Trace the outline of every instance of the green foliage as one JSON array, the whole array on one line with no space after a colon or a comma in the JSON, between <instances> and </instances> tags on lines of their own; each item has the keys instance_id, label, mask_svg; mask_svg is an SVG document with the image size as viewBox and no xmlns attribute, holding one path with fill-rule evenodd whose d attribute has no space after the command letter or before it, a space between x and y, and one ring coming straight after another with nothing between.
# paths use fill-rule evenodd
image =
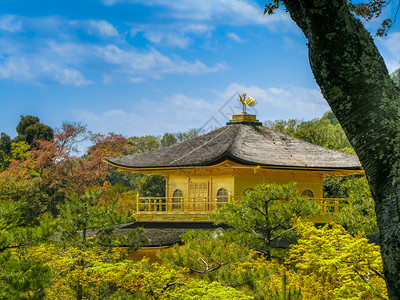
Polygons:
<instances>
[{"instance_id":1,"label":"green foliage","mask_svg":"<svg viewBox=\"0 0 400 300\"><path fill-rule=\"evenodd\" d=\"M59 215L56 220L57 229L60 233L60 239L64 247L72 246L84 250L88 248L88 239L91 238L91 244L109 247L113 246L116 241L134 249L140 248L140 240L141 230L133 230L128 234L124 236L116 236L114 233L117 225L134 221L133 215L128 214L122 214L118 212L118 205L117 201L112 202L102 203L101 191L97 189L87 190L84 195L70 194L64 204L59 205Z\"/></svg>"},{"instance_id":2,"label":"green foliage","mask_svg":"<svg viewBox=\"0 0 400 300\"><path fill-rule=\"evenodd\" d=\"M166 182L164 177L160 175L145 175L137 174L133 179L135 185L136 185L137 189L140 193L140 195L146 197L148 196L165 197L165 190Z\"/></svg>"},{"instance_id":3,"label":"green foliage","mask_svg":"<svg viewBox=\"0 0 400 300\"><path fill-rule=\"evenodd\" d=\"M347 189L344 183L348 180L349 176L327 176L323 178L323 197L326 198L346 198L348 195Z\"/></svg>"},{"instance_id":4,"label":"green foliage","mask_svg":"<svg viewBox=\"0 0 400 300\"><path fill-rule=\"evenodd\" d=\"M233 243L230 238L224 235L222 231L217 232L201 231L188 231L181 237L185 244L181 246L176 245L169 251L159 253L165 263L170 265L176 269L183 268L187 269L197 277L212 282L217 282L225 286L234 287L257 299L300 299L300 292L297 288L295 281L297 277L293 276L288 277L289 274L293 275L291 271L287 271L284 266L279 264L275 261L268 261L262 257L258 257L255 252L240 244Z\"/></svg>"},{"instance_id":5,"label":"green foliage","mask_svg":"<svg viewBox=\"0 0 400 300\"><path fill-rule=\"evenodd\" d=\"M182 242L184 242L184 246L174 245L170 251L164 253L160 253L161 257L167 262L175 267L187 268L192 272L206 275L210 281L219 280L223 277L227 277L230 271L230 265L248 260L255 255L247 248L232 242L222 235L222 232L216 232L196 230L191 230L182 235ZM233 286L233 283L228 284Z\"/></svg>"},{"instance_id":6,"label":"green foliage","mask_svg":"<svg viewBox=\"0 0 400 300\"><path fill-rule=\"evenodd\" d=\"M208 283L203 281L193 281L189 284L187 284L178 290L171 293L166 293L166 295L160 299L181 300L223 300L227 299L238 300L250 300L255 298L243 292L237 290L231 287L226 287L217 282Z\"/></svg>"},{"instance_id":7,"label":"green foliage","mask_svg":"<svg viewBox=\"0 0 400 300\"><path fill-rule=\"evenodd\" d=\"M308 121L302 121L293 119L286 121L282 120L272 121L267 121L264 125L272 129L302 140L324 147L336 150L346 151L344 152L354 153L348 140L344 132L333 113L329 111L320 119L315 119Z\"/></svg>"},{"instance_id":8,"label":"green foliage","mask_svg":"<svg viewBox=\"0 0 400 300\"><path fill-rule=\"evenodd\" d=\"M138 136L129 137L127 141L128 145L132 146L130 152L133 153L141 153L150 151L158 149L160 146L159 138L155 136L154 136L146 135L148 136L136 137Z\"/></svg>"},{"instance_id":9,"label":"green foliage","mask_svg":"<svg viewBox=\"0 0 400 300\"><path fill-rule=\"evenodd\" d=\"M169 133L165 133L162 137L160 141L160 146L163 148L170 146L177 143L178 141L174 134Z\"/></svg>"},{"instance_id":10,"label":"green foliage","mask_svg":"<svg viewBox=\"0 0 400 300\"><path fill-rule=\"evenodd\" d=\"M400 68L396 70L390 75L391 77L391 78L395 84L396 86L400 87Z\"/></svg>"},{"instance_id":11,"label":"green foliage","mask_svg":"<svg viewBox=\"0 0 400 300\"><path fill-rule=\"evenodd\" d=\"M269 184L265 184L257 186L254 191L247 192L245 196L236 203L222 206L212 218L216 224L226 224L231 228L226 231L237 243L245 245L265 255L270 261L272 247L271 243L279 240L293 236L293 216L301 217L314 216L319 213L319 206L313 201L308 198L298 196L298 191L294 188L295 184L291 183L285 185Z\"/></svg>"},{"instance_id":12,"label":"green foliage","mask_svg":"<svg viewBox=\"0 0 400 300\"><path fill-rule=\"evenodd\" d=\"M151 151L170 146L178 142L182 142L199 136L199 130L195 129L192 129L185 132L180 132L172 134L170 133L165 133L162 137L156 136L150 136L150 135L139 137L135 136L128 138L128 143L131 147L131 153L139 153Z\"/></svg>"},{"instance_id":13,"label":"green foliage","mask_svg":"<svg viewBox=\"0 0 400 300\"><path fill-rule=\"evenodd\" d=\"M349 205L344 206L338 213L334 215L334 219L340 224L345 227L350 234L355 234L359 232L363 232L367 234L378 234L378 227L376 221L375 207L368 183L365 177L360 178L352 178L347 180L343 185L347 190L348 195L346 199Z\"/></svg>"},{"instance_id":14,"label":"green foliage","mask_svg":"<svg viewBox=\"0 0 400 300\"><path fill-rule=\"evenodd\" d=\"M50 197L43 188L42 183L42 179L39 177L27 178L21 177L13 173L0 174L0 200L4 203L19 203L19 213L21 213L21 221L24 226L38 225L38 217L42 214L47 211L50 204Z\"/></svg>"},{"instance_id":15,"label":"green foliage","mask_svg":"<svg viewBox=\"0 0 400 300\"><path fill-rule=\"evenodd\" d=\"M107 282L106 278L101 278L96 275L98 270L102 271L111 265L118 264L124 257L123 253L116 250L105 250L98 246L94 246L87 250L84 250L71 247L64 249L60 249L52 245L44 244L37 247L31 248L28 256L53 270L52 284L46 289L46 299L98 299L102 298L109 299L108 296L112 295L117 289L115 284Z\"/></svg>"},{"instance_id":16,"label":"green foliage","mask_svg":"<svg viewBox=\"0 0 400 300\"><path fill-rule=\"evenodd\" d=\"M40 221L38 226L30 226L26 224L23 214L23 210L25 203L20 201L16 202L8 201L10 202L0 202L0 253L9 249L16 249L22 248L27 245L35 244L46 239L53 234L53 229L50 221L43 217Z\"/></svg>"},{"instance_id":17,"label":"green foliage","mask_svg":"<svg viewBox=\"0 0 400 300\"><path fill-rule=\"evenodd\" d=\"M49 141L53 139L54 135L53 130L48 126L40 123L36 123L26 128L24 133L25 139L25 140L28 144L32 145L35 139Z\"/></svg>"},{"instance_id":18,"label":"green foliage","mask_svg":"<svg viewBox=\"0 0 400 300\"><path fill-rule=\"evenodd\" d=\"M199 130L197 129L191 129L185 132L179 132L174 134L178 142L182 142L199 136Z\"/></svg>"},{"instance_id":19,"label":"green foliage","mask_svg":"<svg viewBox=\"0 0 400 300\"><path fill-rule=\"evenodd\" d=\"M22 251L14 252L16 251L6 251L1 253L0 254L0 299L43 299L45 296L45 290L51 283L52 272L50 268L38 262L27 257L27 255Z\"/></svg>"},{"instance_id":20,"label":"green foliage","mask_svg":"<svg viewBox=\"0 0 400 300\"><path fill-rule=\"evenodd\" d=\"M11 147L11 161L15 161L16 160L20 161L24 161L28 159L30 156L30 152L28 151L32 148L30 146L27 142L23 141L19 141L21 142L12 142Z\"/></svg>"},{"instance_id":21,"label":"green foliage","mask_svg":"<svg viewBox=\"0 0 400 300\"><path fill-rule=\"evenodd\" d=\"M30 116L20 116L20 121L16 128L18 135L24 135L25 133L25 131L28 127L37 123L40 121L38 117Z\"/></svg>"},{"instance_id":22,"label":"green foliage","mask_svg":"<svg viewBox=\"0 0 400 300\"><path fill-rule=\"evenodd\" d=\"M131 250L136 250L144 240L141 229L131 230L128 234L120 235L116 234L115 229L120 224L133 221L132 215L119 213L117 201L110 202L102 197L102 192L98 189L91 189L80 195L74 193L69 195L64 204L59 205L59 214L54 223L58 233L53 238L53 243L34 248L31 252L33 257L43 262L54 271L57 275L47 293L48 299L59 299L60 295L67 299L73 298L86 299L101 298L113 294L117 289L115 283L108 284L105 280L94 277L92 273L94 269L105 264L114 264L123 259L124 255L117 249L121 246L127 247Z\"/></svg>"},{"instance_id":23,"label":"green foliage","mask_svg":"<svg viewBox=\"0 0 400 300\"><path fill-rule=\"evenodd\" d=\"M7 168L9 164L11 155L11 139L7 134L3 133L1 133L0 140L0 171L1 171Z\"/></svg>"},{"instance_id":24,"label":"green foliage","mask_svg":"<svg viewBox=\"0 0 400 300\"><path fill-rule=\"evenodd\" d=\"M9 155L10 157L11 153L11 139L7 134L3 133L1 133L0 140L0 151L1 151Z\"/></svg>"},{"instance_id":25,"label":"green foliage","mask_svg":"<svg viewBox=\"0 0 400 300\"><path fill-rule=\"evenodd\" d=\"M358 234L353 237L342 227L334 223L325 226L321 228L314 227L312 223L302 222L300 219L297 223L297 232L301 236L297 244L291 246L289 263L295 266L298 270L300 288L305 299L387 299L387 293L383 273L382 260L378 246L368 242L364 234Z\"/></svg>"},{"instance_id":26,"label":"green foliage","mask_svg":"<svg viewBox=\"0 0 400 300\"><path fill-rule=\"evenodd\" d=\"M50 269L27 258L25 248L31 245L41 242L53 234L51 224L46 219L42 218L39 226L34 226L27 224L24 217L26 202L9 200L3 197L0 201L0 295L0 299L42 299L44 296L44 288L50 284Z\"/></svg>"},{"instance_id":27,"label":"green foliage","mask_svg":"<svg viewBox=\"0 0 400 300\"><path fill-rule=\"evenodd\" d=\"M18 136L14 140L15 142L26 141L30 145L32 145L35 139L40 140L49 141L53 139L54 133L52 129L48 126L41 123L40 122L39 118L31 116L21 116L21 119L16 129Z\"/></svg>"},{"instance_id":28,"label":"green foliage","mask_svg":"<svg viewBox=\"0 0 400 300\"><path fill-rule=\"evenodd\" d=\"M123 254L115 250L105 251L97 247L84 251L72 247L64 251L51 246L47 247L41 246L31 250L32 256L54 270L58 275L51 286L46 290L46 299L69 299L73 298L84 299L199 299L253 299L244 293L217 283L211 283L188 276L187 270L183 269L176 270L169 267L156 264L149 264L147 260L136 262L124 258Z\"/></svg>"}]
</instances>

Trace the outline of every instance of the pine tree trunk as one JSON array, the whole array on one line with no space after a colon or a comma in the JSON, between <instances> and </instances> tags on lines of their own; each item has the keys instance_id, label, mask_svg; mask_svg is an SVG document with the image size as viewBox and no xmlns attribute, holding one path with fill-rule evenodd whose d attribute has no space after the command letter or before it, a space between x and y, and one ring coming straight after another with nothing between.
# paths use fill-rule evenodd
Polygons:
<instances>
[{"instance_id":1,"label":"pine tree trunk","mask_svg":"<svg viewBox=\"0 0 400 300\"><path fill-rule=\"evenodd\" d=\"M356 152L364 168L374 198L381 241L381 251L384 263L384 271L390 299L400 299L400 132L400 91L391 80L383 60L374 44L373 40L360 21L351 14L346 4L348 0L283 0L284 4L293 19L304 33L308 41L310 65L321 91L341 124Z\"/></svg>"}]
</instances>

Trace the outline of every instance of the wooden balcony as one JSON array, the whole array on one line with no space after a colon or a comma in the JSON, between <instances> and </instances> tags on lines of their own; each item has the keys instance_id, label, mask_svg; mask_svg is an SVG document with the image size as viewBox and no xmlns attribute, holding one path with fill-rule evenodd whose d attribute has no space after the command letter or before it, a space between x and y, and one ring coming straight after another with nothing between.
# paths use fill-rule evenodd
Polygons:
<instances>
[{"instance_id":1,"label":"wooden balcony","mask_svg":"<svg viewBox=\"0 0 400 300\"><path fill-rule=\"evenodd\" d=\"M228 196L228 197L219 198L213 197L184 197L180 198L166 197L138 197L136 203L136 220L140 222L211 222L210 214L216 211L218 207L220 207L228 203L233 203L241 197ZM314 201L321 205L321 213L319 216L312 218L312 221L319 223L326 223L332 221L332 214L337 213L343 206L347 205L347 200L340 198L314 198Z\"/></svg>"}]
</instances>

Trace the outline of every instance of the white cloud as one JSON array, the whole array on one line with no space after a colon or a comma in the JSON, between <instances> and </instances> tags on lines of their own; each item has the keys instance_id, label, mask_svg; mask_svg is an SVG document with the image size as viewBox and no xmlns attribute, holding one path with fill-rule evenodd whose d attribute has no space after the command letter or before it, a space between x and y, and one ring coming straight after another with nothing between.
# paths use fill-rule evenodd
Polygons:
<instances>
[{"instance_id":1,"label":"white cloud","mask_svg":"<svg viewBox=\"0 0 400 300\"><path fill-rule=\"evenodd\" d=\"M388 36L388 38L387 39L382 41L383 45L390 51L395 55L400 56L400 32L391 32Z\"/></svg>"},{"instance_id":2,"label":"white cloud","mask_svg":"<svg viewBox=\"0 0 400 300\"><path fill-rule=\"evenodd\" d=\"M90 20L69 20L56 16L50 16L34 18L17 15L0 15L0 30L7 31L14 33L22 30L27 31L36 32L41 34L51 32L55 33L59 39L68 39L74 32L77 28L83 30L89 34L101 37L118 37L119 35L118 31L112 24L105 20L98 20L94 19Z\"/></svg>"},{"instance_id":3,"label":"white cloud","mask_svg":"<svg viewBox=\"0 0 400 300\"><path fill-rule=\"evenodd\" d=\"M227 36L231 39L236 42L243 42L243 41L237 34L233 33L228 33Z\"/></svg>"},{"instance_id":4,"label":"white cloud","mask_svg":"<svg viewBox=\"0 0 400 300\"><path fill-rule=\"evenodd\" d=\"M15 57L7 58L3 57L0 61L0 78L3 79L12 79L21 78L25 80L32 78L33 76L31 73L31 69L27 60L23 58L19 58Z\"/></svg>"},{"instance_id":5,"label":"white cloud","mask_svg":"<svg viewBox=\"0 0 400 300\"><path fill-rule=\"evenodd\" d=\"M202 98L194 98L188 97L182 94L174 94L158 101L146 99L132 99L132 103L136 103L135 107L129 110L117 108L98 113L86 109L76 110L74 113L77 119L88 125L89 129L95 132L113 132L122 134L126 136L161 135L167 132L173 133L201 127L207 119L210 111L215 107Z\"/></svg>"},{"instance_id":6,"label":"white cloud","mask_svg":"<svg viewBox=\"0 0 400 300\"><path fill-rule=\"evenodd\" d=\"M0 18L0 30L4 31L15 32L20 31L22 27L22 22L12 15L1 15Z\"/></svg>"},{"instance_id":7,"label":"white cloud","mask_svg":"<svg viewBox=\"0 0 400 300\"><path fill-rule=\"evenodd\" d=\"M201 98L199 99L194 99L178 93L171 96L168 100L169 103L173 104L177 109L193 111L202 111L211 109L213 107L211 103L208 102Z\"/></svg>"},{"instance_id":8,"label":"white cloud","mask_svg":"<svg viewBox=\"0 0 400 300\"><path fill-rule=\"evenodd\" d=\"M257 115L260 120L267 120L295 118L302 119L310 119L316 116L320 116L330 108L318 89L312 89L293 86L286 86L283 88L271 87L263 88L256 86L251 86L235 83L231 83L225 90L219 94L222 99L229 99L233 96L244 92L256 99L258 103L254 108ZM232 101L237 101L238 97L236 95ZM238 105L235 112L241 107Z\"/></svg>"},{"instance_id":9,"label":"white cloud","mask_svg":"<svg viewBox=\"0 0 400 300\"><path fill-rule=\"evenodd\" d=\"M44 76L53 78L58 83L65 85L77 85L75 86L86 85L94 82L85 79L82 73L75 69L70 68L56 65L45 61L41 61L37 62L43 67L39 71L38 77L40 76Z\"/></svg>"},{"instance_id":10,"label":"white cloud","mask_svg":"<svg viewBox=\"0 0 400 300\"><path fill-rule=\"evenodd\" d=\"M130 77L129 80L131 83L139 83L144 81L144 78L140 77Z\"/></svg>"},{"instance_id":11,"label":"white cloud","mask_svg":"<svg viewBox=\"0 0 400 300\"><path fill-rule=\"evenodd\" d=\"M179 34L172 32L149 31L145 31L144 35L146 39L155 44L165 46L172 46L185 49L186 48L187 48L191 41L191 39L180 34Z\"/></svg>"},{"instance_id":12,"label":"white cloud","mask_svg":"<svg viewBox=\"0 0 400 300\"><path fill-rule=\"evenodd\" d=\"M168 56L153 48L146 50L140 50L123 43L121 47L115 44L95 45L91 43L71 42L65 42L52 39L40 41L40 47L35 46L28 50L27 45L24 41L1 38L0 43L0 78L26 82L30 80L35 84L56 82L63 84L82 85L92 83L92 81L84 77L86 73L96 73L106 84L114 82L129 81L135 84L149 78L158 78L166 74L189 74L193 75L223 71L228 67L223 63L217 63L213 65L207 65L197 60L190 62L176 56ZM113 30L109 29L108 34L113 34Z\"/></svg>"},{"instance_id":13,"label":"white cloud","mask_svg":"<svg viewBox=\"0 0 400 300\"><path fill-rule=\"evenodd\" d=\"M181 26L180 30L183 32L187 32L199 34L209 33L212 29L213 31L213 26L204 24L185 24L185 26Z\"/></svg>"},{"instance_id":14,"label":"white cloud","mask_svg":"<svg viewBox=\"0 0 400 300\"><path fill-rule=\"evenodd\" d=\"M122 49L114 45L108 45L104 47L95 47L96 55L103 59L105 61L114 65L118 65L120 69L127 73L139 73L143 76L143 72L147 72L147 75L153 77L162 74L190 74L194 75L208 73L218 72L226 69L226 66L222 63L218 63L215 65L210 67L197 60L193 63L188 62L180 59L172 59L169 57L164 55L153 48L146 52L140 52L133 48L127 49Z\"/></svg>"},{"instance_id":15,"label":"white cloud","mask_svg":"<svg viewBox=\"0 0 400 300\"><path fill-rule=\"evenodd\" d=\"M272 87L264 88L233 83L222 90L207 91L206 97L192 97L179 93L173 94L161 99L140 99L132 98L133 106L128 109L116 108L98 113L87 110L74 111L77 118L88 125L91 130L97 132L113 132L122 134L126 136L140 135L161 135L167 132L171 133L184 131L195 128L202 128L206 130L224 125L235 114L241 114L241 106L238 100L238 94L245 92L255 98L258 102L254 110L249 110L248 113L254 113L260 121L292 118L309 120L316 117L320 117L330 108L317 90L290 86L282 88Z\"/></svg>"},{"instance_id":16,"label":"white cloud","mask_svg":"<svg viewBox=\"0 0 400 300\"><path fill-rule=\"evenodd\" d=\"M211 32L214 28L213 26L204 24L178 23L174 24L166 24L162 26L158 24L148 24L132 25L130 32L130 37L135 37L139 32L143 33L143 36L150 42L158 46L167 47L177 47L182 49L186 49L193 44L194 40L200 36L211 37Z\"/></svg>"},{"instance_id":17,"label":"white cloud","mask_svg":"<svg viewBox=\"0 0 400 300\"><path fill-rule=\"evenodd\" d=\"M113 110L106 111L105 113L103 113L104 118L105 117L122 117L126 116L126 112L120 109L115 109Z\"/></svg>"},{"instance_id":18,"label":"white cloud","mask_svg":"<svg viewBox=\"0 0 400 300\"><path fill-rule=\"evenodd\" d=\"M200 21L211 21L215 23L220 23L234 25L238 26L242 25L257 24L265 25L274 29L277 29L274 24L279 23L279 29L292 29L296 28L287 13L278 10L273 16L264 16L263 11L263 7L258 5L256 2L247 0L238 1L224 0L204 0L196 2L195 7L192 0L187 0L174 1L166 0L103 0L103 4L108 5L114 5L124 3L141 4L151 6L166 7L169 11L163 11L163 17L168 13L173 17L181 20ZM285 24L284 28L281 24Z\"/></svg>"},{"instance_id":19,"label":"white cloud","mask_svg":"<svg viewBox=\"0 0 400 300\"><path fill-rule=\"evenodd\" d=\"M400 32L389 32L388 36L383 38L376 39L376 43L384 59L389 72L389 74L400 68L399 58L400 56Z\"/></svg>"},{"instance_id":20,"label":"white cloud","mask_svg":"<svg viewBox=\"0 0 400 300\"><path fill-rule=\"evenodd\" d=\"M391 74L395 71L400 68L400 63L398 59L389 59L385 60L385 61L389 74Z\"/></svg>"},{"instance_id":21,"label":"white cloud","mask_svg":"<svg viewBox=\"0 0 400 300\"><path fill-rule=\"evenodd\" d=\"M37 59L27 59L23 57L11 57L7 58L3 58L0 62L0 79L9 79L18 81L38 83L45 82L57 82L64 85L84 85L92 83L91 81L85 79L83 75L76 69L65 67L43 60Z\"/></svg>"},{"instance_id":22,"label":"white cloud","mask_svg":"<svg viewBox=\"0 0 400 300\"><path fill-rule=\"evenodd\" d=\"M98 34L102 36L116 37L119 36L117 29L111 24L108 22L104 20L89 20L91 21L87 21L88 27L88 32L92 34L94 33Z\"/></svg>"}]
</instances>

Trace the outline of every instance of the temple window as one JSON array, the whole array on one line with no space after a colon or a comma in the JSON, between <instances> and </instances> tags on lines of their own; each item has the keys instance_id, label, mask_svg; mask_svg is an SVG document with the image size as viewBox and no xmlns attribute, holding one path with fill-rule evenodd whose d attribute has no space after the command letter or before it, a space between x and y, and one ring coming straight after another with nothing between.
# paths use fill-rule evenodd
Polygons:
<instances>
[{"instance_id":1,"label":"temple window","mask_svg":"<svg viewBox=\"0 0 400 300\"><path fill-rule=\"evenodd\" d=\"M310 198L314 198L314 195L312 191L307 189L308 190L304 190L301 195L302 196Z\"/></svg>"},{"instance_id":2,"label":"temple window","mask_svg":"<svg viewBox=\"0 0 400 300\"><path fill-rule=\"evenodd\" d=\"M226 189L224 188L222 188L218 190L217 195L217 207L221 207L222 205L222 203L227 203L228 201L228 193Z\"/></svg>"},{"instance_id":3,"label":"temple window","mask_svg":"<svg viewBox=\"0 0 400 300\"><path fill-rule=\"evenodd\" d=\"M190 196L193 197L207 197L208 195L208 182L203 182L195 183L191 182L190 185Z\"/></svg>"},{"instance_id":4,"label":"temple window","mask_svg":"<svg viewBox=\"0 0 400 300\"><path fill-rule=\"evenodd\" d=\"M181 190L177 189L176 189L173 194L173 200L172 198L173 205L173 207L172 205L173 210L182 210L182 202L183 194Z\"/></svg>"}]
</instances>

